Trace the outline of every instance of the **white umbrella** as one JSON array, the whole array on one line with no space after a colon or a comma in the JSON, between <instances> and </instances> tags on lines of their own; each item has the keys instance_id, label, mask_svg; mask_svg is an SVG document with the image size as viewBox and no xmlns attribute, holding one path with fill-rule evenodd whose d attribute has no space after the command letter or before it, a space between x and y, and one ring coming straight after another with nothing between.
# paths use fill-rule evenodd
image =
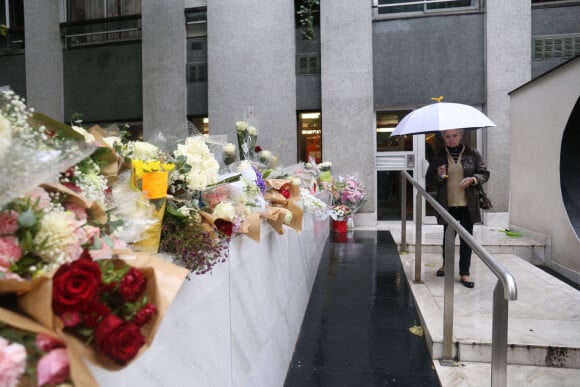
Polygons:
<instances>
[{"instance_id":1,"label":"white umbrella","mask_svg":"<svg viewBox=\"0 0 580 387\"><path fill-rule=\"evenodd\" d=\"M405 116L392 133L391 136L432 132L451 129L474 128L481 128L495 125L486 115L474 108L468 105L456 103L437 102L415 110Z\"/></svg>"}]
</instances>

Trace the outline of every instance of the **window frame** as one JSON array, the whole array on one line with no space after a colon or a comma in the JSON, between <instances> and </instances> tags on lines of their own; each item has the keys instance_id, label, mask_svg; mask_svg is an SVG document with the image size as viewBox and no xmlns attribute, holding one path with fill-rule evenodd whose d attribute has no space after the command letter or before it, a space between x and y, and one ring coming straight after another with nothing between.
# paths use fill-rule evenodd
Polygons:
<instances>
[{"instance_id":1,"label":"window frame","mask_svg":"<svg viewBox=\"0 0 580 387\"><path fill-rule=\"evenodd\" d=\"M427 9L428 3L442 3L455 1L457 0L423 0L409 1L407 5L403 0L399 3L394 3L401 6L410 5L423 5L423 10L419 11L403 12L396 12L383 14L379 14L379 9L381 6L379 3L380 0L372 0L372 10L373 20L384 20L408 18L438 16L449 14L459 14L479 12L481 11L482 4L482 0L472 0L473 4L469 6L456 7L452 8Z\"/></svg>"}]
</instances>

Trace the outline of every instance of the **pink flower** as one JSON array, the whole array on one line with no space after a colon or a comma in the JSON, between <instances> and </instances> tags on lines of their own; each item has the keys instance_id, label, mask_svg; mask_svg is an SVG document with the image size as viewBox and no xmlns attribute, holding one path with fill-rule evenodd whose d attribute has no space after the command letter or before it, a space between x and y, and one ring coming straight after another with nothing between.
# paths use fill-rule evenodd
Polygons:
<instances>
[{"instance_id":1,"label":"pink flower","mask_svg":"<svg viewBox=\"0 0 580 387\"><path fill-rule=\"evenodd\" d=\"M19 227L18 222L18 215L19 215L16 211L10 210L0 212L0 235L9 235L13 234L17 231Z\"/></svg>"},{"instance_id":2,"label":"pink flower","mask_svg":"<svg viewBox=\"0 0 580 387\"><path fill-rule=\"evenodd\" d=\"M87 212L85 208L78 204L73 202L70 202L65 204L65 206L66 210L71 212L74 213L77 220L86 221L88 218Z\"/></svg>"},{"instance_id":3,"label":"pink flower","mask_svg":"<svg viewBox=\"0 0 580 387\"><path fill-rule=\"evenodd\" d=\"M0 336L0 386L14 387L18 384L18 380L25 370L26 360L26 350L21 344L15 343L10 344L7 340Z\"/></svg>"},{"instance_id":4,"label":"pink flower","mask_svg":"<svg viewBox=\"0 0 580 387\"><path fill-rule=\"evenodd\" d=\"M22 255L22 252L19 245L16 237L10 236L5 237L0 237L0 267L9 268L12 263L17 261Z\"/></svg>"},{"instance_id":5,"label":"pink flower","mask_svg":"<svg viewBox=\"0 0 580 387\"><path fill-rule=\"evenodd\" d=\"M42 386L46 384L55 385L66 382L70 377L70 367L68 355L65 348L58 348L51 351L40 359L37 365L37 380L38 386Z\"/></svg>"},{"instance_id":6,"label":"pink flower","mask_svg":"<svg viewBox=\"0 0 580 387\"><path fill-rule=\"evenodd\" d=\"M34 208L39 209L43 209L48 208L51 204L51 200L49 195L47 191L46 191L40 187L36 187L31 191L28 194L31 200L32 205L33 204L38 200L38 205Z\"/></svg>"},{"instance_id":7,"label":"pink flower","mask_svg":"<svg viewBox=\"0 0 580 387\"><path fill-rule=\"evenodd\" d=\"M41 333L36 336L35 343L36 347L44 352L48 352L53 349L60 348L65 346L63 342L51 336Z\"/></svg>"}]
</instances>

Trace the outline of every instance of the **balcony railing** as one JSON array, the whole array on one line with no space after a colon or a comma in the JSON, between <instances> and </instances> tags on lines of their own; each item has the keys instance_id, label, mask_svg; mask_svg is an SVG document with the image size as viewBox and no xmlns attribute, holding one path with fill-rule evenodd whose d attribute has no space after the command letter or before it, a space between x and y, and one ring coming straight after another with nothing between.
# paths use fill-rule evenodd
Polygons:
<instances>
[{"instance_id":1,"label":"balcony railing","mask_svg":"<svg viewBox=\"0 0 580 387\"><path fill-rule=\"evenodd\" d=\"M141 15L132 15L130 16L124 16L73 22L61 23L61 34L63 41L64 49L75 47L116 42L141 40Z\"/></svg>"}]
</instances>

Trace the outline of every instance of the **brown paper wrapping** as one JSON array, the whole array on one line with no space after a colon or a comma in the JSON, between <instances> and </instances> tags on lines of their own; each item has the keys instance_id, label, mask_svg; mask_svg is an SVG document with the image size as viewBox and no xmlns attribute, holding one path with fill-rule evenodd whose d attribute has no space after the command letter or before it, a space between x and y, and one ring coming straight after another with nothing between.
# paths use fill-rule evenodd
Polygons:
<instances>
[{"instance_id":1,"label":"brown paper wrapping","mask_svg":"<svg viewBox=\"0 0 580 387\"><path fill-rule=\"evenodd\" d=\"M283 223L284 225L285 213L286 209L281 207L267 207L267 211L265 215L268 222L279 235L284 235Z\"/></svg>"},{"instance_id":2,"label":"brown paper wrapping","mask_svg":"<svg viewBox=\"0 0 580 387\"><path fill-rule=\"evenodd\" d=\"M0 321L15 328L25 331L37 334L42 333L64 341L67 346L67 350L70 366L70 376L72 381L75 386L98 387L98 385L89 369L75 350L68 345L68 341L55 332L48 329L36 322L24 316L0 307Z\"/></svg>"},{"instance_id":3,"label":"brown paper wrapping","mask_svg":"<svg viewBox=\"0 0 580 387\"><path fill-rule=\"evenodd\" d=\"M113 253L128 264L141 270L147 279L147 286L145 294L148 300L156 306L157 311L152 320L141 329L146 338L146 342L132 362L151 346L158 328L163 317L186 277L188 270L162 260L155 255L124 250ZM53 313L51 304L52 296L52 273L35 279L33 290L18 297L18 303L21 309L31 316L48 329L55 332L75 351L83 358L87 359L96 365L109 370L117 370L125 367L115 363L90 346L86 346L83 342L72 335L63 331L63 325L60 319Z\"/></svg>"},{"instance_id":4,"label":"brown paper wrapping","mask_svg":"<svg viewBox=\"0 0 580 387\"><path fill-rule=\"evenodd\" d=\"M277 191L269 191L264 194L264 199L272 203L274 203L281 204L285 206L288 200L281 193Z\"/></svg>"},{"instance_id":5,"label":"brown paper wrapping","mask_svg":"<svg viewBox=\"0 0 580 387\"><path fill-rule=\"evenodd\" d=\"M32 288L32 282L28 280L22 279L2 279L0 282L0 295L13 293L17 294L21 294L28 291Z\"/></svg>"},{"instance_id":6,"label":"brown paper wrapping","mask_svg":"<svg viewBox=\"0 0 580 387\"><path fill-rule=\"evenodd\" d=\"M228 219L225 219L217 217L212 214L208 213L204 211L199 212L202 218L202 224L205 230L209 232L215 233L217 232L217 228L215 224L215 223L217 219L221 219L230 222ZM217 238L219 237L216 233L215 237Z\"/></svg>"},{"instance_id":7,"label":"brown paper wrapping","mask_svg":"<svg viewBox=\"0 0 580 387\"><path fill-rule=\"evenodd\" d=\"M292 212L292 217L290 222L288 226L294 229L298 232L301 232L302 228L303 214L303 210L291 200L288 200L286 204L287 207L271 206L267 207L267 211L264 217L279 235L283 235L284 233L283 227L285 218L288 211Z\"/></svg>"},{"instance_id":8,"label":"brown paper wrapping","mask_svg":"<svg viewBox=\"0 0 580 387\"><path fill-rule=\"evenodd\" d=\"M239 232L240 234L244 234L252 239L257 242L260 242L261 232L261 218L259 213L253 213L246 215L242 222Z\"/></svg>"},{"instance_id":9,"label":"brown paper wrapping","mask_svg":"<svg viewBox=\"0 0 580 387\"><path fill-rule=\"evenodd\" d=\"M274 188L275 192L279 191L283 189L288 189L289 193L289 198L287 199L293 200L298 200L300 196L300 189L298 185L293 185L291 181L287 179L266 179L265 181L268 187ZM279 194L285 199L286 199L283 195ZM267 194L273 191L270 190Z\"/></svg>"},{"instance_id":10,"label":"brown paper wrapping","mask_svg":"<svg viewBox=\"0 0 580 387\"><path fill-rule=\"evenodd\" d=\"M108 145L104 138L108 136L107 132L98 125L94 125L87 131L95 138L95 142L104 150L99 152L99 158L102 163L100 166L101 170L101 174L107 178L108 184L110 186L118 180L118 175L124 164L123 160L116 152L113 148Z\"/></svg>"}]
</instances>

